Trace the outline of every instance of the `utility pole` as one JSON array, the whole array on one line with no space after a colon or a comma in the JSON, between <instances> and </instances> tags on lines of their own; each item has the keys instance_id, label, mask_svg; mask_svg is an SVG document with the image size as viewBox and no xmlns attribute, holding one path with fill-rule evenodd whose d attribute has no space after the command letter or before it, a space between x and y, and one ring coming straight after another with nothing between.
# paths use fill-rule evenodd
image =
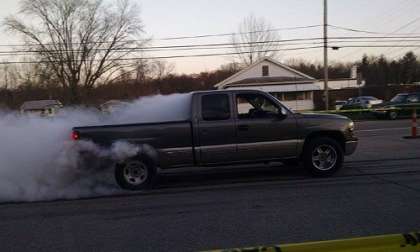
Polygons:
<instances>
[{"instance_id":1,"label":"utility pole","mask_svg":"<svg viewBox=\"0 0 420 252\"><path fill-rule=\"evenodd\" d=\"M323 35L324 41L324 93L325 109L328 110L329 108L329 103L328 84L328 35L328 8L327 1L329 0L324 0L324 26L323 24L324 32L324 37Z\"/></svg>"}]
</instances>

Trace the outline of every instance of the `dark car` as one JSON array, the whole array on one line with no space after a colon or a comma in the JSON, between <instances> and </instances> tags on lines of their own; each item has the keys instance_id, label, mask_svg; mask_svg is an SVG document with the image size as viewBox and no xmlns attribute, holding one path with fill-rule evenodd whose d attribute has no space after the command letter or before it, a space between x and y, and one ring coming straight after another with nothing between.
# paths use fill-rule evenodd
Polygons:
<instances>
[{"instance_id":1,"label":"dark car","mask_svg":"<svg viewBox=\"0 0 420 252\"><path fill-rule=\"evenodd\" d=\"M399 93L389 101L375 106L373 106L373 114L379 118L387 118L393 120L398 118L409 117L413 114L413 109L417 107L417 114L420 114L420 93Z\"/></svg>"},{"instance_id":2,"label":"dark car","mask_svg":"<svg viewBox=\"0 0 420 252\"><path fill-rule=\"evenodd\" d=\"M217 166L233 164L265 163L275 161L281 161L289 164L302 162L307 169L315 176L326 176L331 175L341 167L345 156L353 153L357 145L357 139L353 135L354 123L346 117L326 114L305 114L293 113L271 95L260 91L244 90L227 90L225 91L215 91L195 92L190 95L189 119L180 121L83 127L77 127L73 129L73 139L78 140L89 140L103 146L109 146L118 141L125 141L133 144L143 151L136 156L128 158L115 164L115 179L122 188L134 190L143 189L151 186L157 174L157 168L164 169Z\"/></svg>"},{"instance_id":3,"label":"dark car","mask_svg":"<svg viewBox=\"0 0 420 252\"><path fill-rule=\"evenodd\" d=\"M381 104L383 101L375 97L371 96L361 96L357 97L349 98L346 103L341 106L340 110L360 109L367 109L378 104Z\"/></svg>"}]
</instances>

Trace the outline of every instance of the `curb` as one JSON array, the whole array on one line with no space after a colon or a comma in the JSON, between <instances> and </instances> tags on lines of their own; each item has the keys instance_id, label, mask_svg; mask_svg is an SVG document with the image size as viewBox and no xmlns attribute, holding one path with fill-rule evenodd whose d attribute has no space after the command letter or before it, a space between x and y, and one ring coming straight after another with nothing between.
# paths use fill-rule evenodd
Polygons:
<instances>
[{"instance_id":1,"label":"curb","mask_svg":"<svg viewBox=\"0 0 420 252\"><path fill-rule=\"evenodd\" d=\"M385 235L364 237L348 239L343 239L327 241L323 241L300 243L288 244L282 245L262 246L243 248L239 248L215 250L211 250L207 252L307 252L311 251L316 252L352 252L350 251L359 252L400 252L398 251L407 252L420 252L420 232L411 232L413 233L397 234Z\"/></svg>"}]
</instances>

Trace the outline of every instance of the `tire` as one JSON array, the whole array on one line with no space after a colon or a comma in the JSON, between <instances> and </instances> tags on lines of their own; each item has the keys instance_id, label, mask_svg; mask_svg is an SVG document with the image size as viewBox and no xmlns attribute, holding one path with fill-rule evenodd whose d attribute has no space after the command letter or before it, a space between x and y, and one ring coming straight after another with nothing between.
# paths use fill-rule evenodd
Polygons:
<instances>
[{"instance_id":1,"label":"tire","mask_svg":"<svg viewBox=\"0 0 420 252\"><path fill-rule=\"evenodd\" d=\"M392 110L393 111L388 112L388 118L391 120L396 120L398 116L398 113L397 112Z\"/></svg>"},{"instance_id":2,"label":"tire","mask_svg":"<svg viewBox=\"0 0 420 252\"><path fill-rule=\"evenodd\" d=\"M134 158L130 158L121 163L117 164L115 168L115 178L118 185L123 189L137 191L135 190L140 190L151 189L155 185L156 179L156 168L154 164L151 159L145 156L142 156Z\"/></svg>"},{"instance_id":3,"label":"tire","mask_svg":"<svg viewBox=\"0 0 420 252\"><path fill-rule=\"evenodd\" d=\"M305 146L303 155L303 159L304 167L314 176L321 177L325 177L333 175L336 172L342 167L344 159L343 149L337 141L331 138L327 137L318 137L310 140Z\"/></svg>"}]
</instances>

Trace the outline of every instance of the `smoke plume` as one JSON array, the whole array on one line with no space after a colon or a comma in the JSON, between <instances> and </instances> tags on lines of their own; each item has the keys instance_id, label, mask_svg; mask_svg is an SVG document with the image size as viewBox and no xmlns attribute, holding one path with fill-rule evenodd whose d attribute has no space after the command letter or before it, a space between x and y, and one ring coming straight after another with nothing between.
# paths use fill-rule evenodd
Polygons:
<instances>
[{"instance_id":1,"label":"smoke plume","mask_svg":"<svg viewBox=\"0 0 420 252\"><path fill-rule=\"evenodd\" d=\"M66 108L60 111L57 116L50 118L44 118L34 115L23 115L16 112L0 112L0 202L13 201L32 201L62 199L69 199L123 193L114 182L112 166L107 169L94 167L83 163L79 153L84 150L93 153L98 157L106 156L115 160L120 160L138 154L138 147L127 143L122 140L113 144L110 148L106 149L101 148L91 142L81 141L75 142L70 140L71 128L77 126L100 125L184 120L189 118L191 95L177 95L145 97L126 104L109 114L102 113L96 109L80 108Z\"/></svg>"}]
</instances>

